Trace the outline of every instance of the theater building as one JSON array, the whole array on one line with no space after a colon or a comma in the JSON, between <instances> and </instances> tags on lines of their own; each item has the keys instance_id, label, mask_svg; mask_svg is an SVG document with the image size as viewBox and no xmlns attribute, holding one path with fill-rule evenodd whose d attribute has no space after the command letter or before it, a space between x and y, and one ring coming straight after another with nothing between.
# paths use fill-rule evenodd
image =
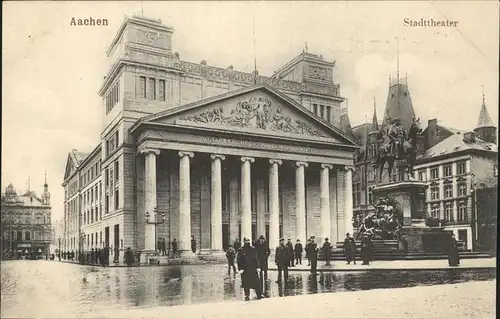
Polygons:
<instances>
[{"instance_id":1,"label":"theater building","mask_svg":"<svg viewBox=\"0 0 500 319\"><path fill-rule=\"evenodd\" d=\"M155 251L159 237L171 242L175 238L186 256L190 250L191 235L197 240L197 254L220 252L236 239L266 237L276 246L280 236L303 241L313 234L319 240L329 237L333 241L342 240L347 232L352 232L352 155L357 146L356 141L344 132L348 120L338 85L333 82L333 62L326 61L320 56L304 52L276 71L271 77L208 66L204 60L199 64L182 61L171 49L172 29L155 20L134 17L125 19L108 51L111 66L99 93L102 97L104 122L100 145L79 162L73 150L68 157L64 187L68 188L73 180L78 182L77 218L79 227L67 235L85 242L85 249L108 245L116 255L128 247L143 251ZM86 186L81 177L93 166L97 170ZM90 188L90 199L84 200L87 192ZM71 213L67 210L64 217L70 219Z\"/></svg>"}]
</instances>

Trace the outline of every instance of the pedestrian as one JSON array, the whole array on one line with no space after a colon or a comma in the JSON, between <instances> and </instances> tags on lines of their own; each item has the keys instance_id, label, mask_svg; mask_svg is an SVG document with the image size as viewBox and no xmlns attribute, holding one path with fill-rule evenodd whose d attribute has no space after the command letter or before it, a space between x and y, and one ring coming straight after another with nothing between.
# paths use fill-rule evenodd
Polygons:
<instances>
[{"instance_id":1,"label":"pedestrian","mask_svg":"<svg viewBox=\"0 0 500 319\"><path fill-rule=\"evenodd\" d=\"M94 264L95 262L95 252L93 248L91 250L91 264Z\"/></svg>"},{"instance_id":2,"label":"pedestrian","mask_svg":"<svg viewBox=\"0 0 500 319\"><path fill-rule=\"evenodd\" d=\"M103 266L109 266L109 260L110 248L107 246L106 246L103 251L104 262Z\"/></svg>"},{"instance_id":3,"label":"pedestrian","mask_svg":"<svg viewBox=\"0 0 500 319\"><path fill-rule=\"evenodd\" d=\"M236 275L236 270L234 262L235 260L236 255L236 251L234 249L230 244L226 252L226 256L228 264L228 274L232 273L231 272L231 267L233 270L233 274Z\"/></svg>"},{"instance_id":4,"label":"pedestrian","mask_svg":"<svg viewBox=\"0 0 500 319\"><path fill-rule=\"evenodd\" d=\"M282 281L282 277L284 274L284 279L285 283L287 282L288 278L288 269L290 257L289 254L289 250L284 244L284 238L280 238L278 247L276 247L275 258L275 263L278 269L278 278L277 283L281 283Z\"/></svg>"},{"instance_id":5,"label":"pedestrian","mask_svg":"<svg viewBox=\"0 0 500 319\"><path fill-rule=\"evenodd\" d=\"M330 265L331 254L332 246L330 243L328 238L325 238L324 241L322 248L323 255L325 259L325 265Z\"/></svg>"},{"instance_id":6,"label":"pedestrian","mask_svg":"<svg viewBox=\"0 0 500 319\"><path fill-rule=\"evenodd\" d=\"M296 265L301 264L303 249L302 245L299 239L297 239L294 249L295 263Z\"/></svg>"},{"instance_id":7,"label":"pedestrian","mask_svg":"<svg viewBox=\"0 0 500 319\"><path fill-rule=\"evenodd\" d=\"M268 275L268 260L270 253L269 243L266 241L265 237L261 235L257 241L256 242L255 247L257 252L257 256L259 264L260 272L259 274L261 282L267 281Z\"/></svg>"},{"instance_id":8,"label":"pedestrian","mask_svg":"<svg viewBox=\"0 0 500 319\"><path fill-rule=\"evenodd\" d=\"M96 260L97 261L95 261L98 266L100 263L101 253L101 249L99 248L97 248L95 252Z\"/></svg>"},{"instance_id":9,"label":"pedestrian","mask_svg":"<svg viewBox=\"0 0 500 319\"><path fill-rule=\"evenodd\" d=\"M311 273L315 275L317 274L317 258L318 250L317 245L314 240L315 238L313 235L309 244L310 263L311 269Z\"/></svg>"},{"instance_id":10,"label":"pedestrian","mask_svg":"<svg viewBox=\"0 0 500 319\"><path fill-rule=\"evenodd\" d=\"M124 255L124 259L127 266L127 267L131 267L134 261L134 258L133 253L130 247L128 247Z\"/></svg>"},{"instance_id":11,"label":"pedestrian","mask_svg":"<svg viewBox=\"0 0 500 319\"><path fill-rule=\"evenodd\" d=\"M350 237L350 233L346 233L346 238L344 241L343 248L347 263L348 265L352 260L356 265L356 261L355 257L357 249L356 244L354 240L354 238Z\"/></svg>"},{"instance_id":12,"label":"pedestrian","mask_svg":"<svg viewBox=\"0 0 500 319\"><path fill-rule=\"evenodd\" d=\"M238 250L238 255L237 260L239 273L241 274L243 289L244 287L245 299L247 301L251 299L249 297L250 293L250 289L254 289L258 299L262 299L262 291L258 274L258 263L257 256L255 248L250 245L250 239L244 237L244 246Z\"/></svg>"},{"instance_id":13,"label":"pedestrian","mask_svg":"<svg viewBox=\"0 0 500 319\"><path fill-rule=\"evenodd\" d=\"M196 253L196 241L194 237L195 236L191 236L191 249L193 253Z\"/></svg>"},{"instance_id":14,"label":"pedestrian","mask_svg":"<svg viewBox=\"0 0 500 319\"><path fill-rule=\"evenodd\" d=\"M166 242L165 238L162 238L161 245L161 252L162 256L166 256L167 254L166 246Z\"/></svg>"},{"instance_id":15,"label":"pedestrian","mask_svg":"<svg viewBox=\"0 0 500 319\"><path fill-rule=\"evenodd\" d=\"M292 243L290 237L287 242L286 247L288 248L289 252L289 267L294 267L294 247Z\"/></svg>"},{"instance_id":16,"label":"pedestrian","mask_svg":"<svg viewBox=\"0 0 500 319\"><path fill-rule=\"evenodd\" d=\"M372 251L372 244L371 239L369 235L364 235L362 239L361 246L361 250L362 264L365 265L369 265L371 259Z\"/></svg>"},{"instance_id":17,"label":"pedestrian","mask_svg":"<svg viewBox=\"0 0 500 319\"><path fill-rule=\"evenodd\" d=\"M172 257L175 258L177 257L178 251L178 244L176 238L174 238L171 244L172 248Z\"/></svg>"},{"instance_id":18,"label":"pedestrian","mask_svg":"<svg viewBox=\"0 0 500 319\"><path fill-rule=\"evenodd\" d=\"M59 261L61 261L61 253L60 250L57 254Z\"/></svg>"},{"instance_id":19,"label":"pedestrian","mask_svg":"<svg viewBox=\"0 0 500 319\"><path fill-rule=\"evenodd\" d=\"M459 266L460 260L458 248L458 243L455 238L455 234L452 234L450 241L450 245L448 253L448 258L449 266Z\"/></svg>"},{"instance_id":20,"label":"pedestrian","mask_svg":"<svg viewBox=\"0 0 500 319\"><path fill-rule=\"evenodd\" d=\"M309 251L311 239L308 239L307 243L305 247L305 251L307 260L308 260L308 265L306 266L310 266L310 255Z\"/></svg>"}]
</instances>

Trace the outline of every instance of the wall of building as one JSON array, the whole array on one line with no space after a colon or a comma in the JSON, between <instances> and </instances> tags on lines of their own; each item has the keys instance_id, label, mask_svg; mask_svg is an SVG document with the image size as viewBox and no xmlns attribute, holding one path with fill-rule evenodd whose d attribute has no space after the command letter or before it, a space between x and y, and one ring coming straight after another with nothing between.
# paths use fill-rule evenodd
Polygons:
<instances>
[{"instance_id":1,"label":"wall of building","mask_svg":"<svg viewBox=\"0 0 500 319\"><path fill-rule=\"evenodd\" d=\"M496 176L494 176L494 166L498 163L496 157L490 156L488 157L475 155L471 157L471 170L475 177L476 187L480 188L491 187L497 185L498 181Z\"/></svg>"}]
</instances>

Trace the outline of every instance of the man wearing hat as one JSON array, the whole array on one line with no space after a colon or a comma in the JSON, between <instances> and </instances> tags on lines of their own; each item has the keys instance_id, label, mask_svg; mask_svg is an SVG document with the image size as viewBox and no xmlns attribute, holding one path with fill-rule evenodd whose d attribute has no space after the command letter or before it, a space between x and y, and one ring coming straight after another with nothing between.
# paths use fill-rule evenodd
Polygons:
<instances>
[{"instance_id":1,"label":"man wearing hat","mask_svg":"<svg viewBox=\"0 0 500 319\"><path fill-rule=\"evenodd\" d=\"M317 274L317 257L318 250L317 245L314 240L315 240L315 236L311 236L310 241L308 244L308 251L310 260L311 272L313 274Z\"/></svg>"},{"instance_id":2,"label":"man wearing hat","mask_svg":"<svg viewBox=\"0 0 500 319\"><path fill-rule=\"evenodd\" d=\"M249 296L250 294L250 289L254 289L256 293L257 299L261 299L262 295L262 291L258 274L259 270L259 265L255 248L250 245L250 239L244 237L244 245L239 249L237 259L238 269L241 276L243 288L244 288L245 298L246 301L250 300Z\"/></svg>"},{"instance_id":3,"label":"man wearing hat","mask_svg":"<svg viewBox=\"0 0 500 319\"><path fill-rule=\"evenodd\" d=\"M278 278L277 283L280 283L282 280L282 273L284 273L284 277L285 281L286 282L288 278L288 268L290 259L289 250L284 244L284 238L280 238L278 247L276 247L275 259L275 263L278 269Z\"/></svg>"},{"instance_id":4,"label":"man wearing hat","mask_svg":"<svg viewBox=\"0 0 500 319\"><path fill-rule=\"evenodd\" d=\"M355 265L356 263L355 257L357 249L356 244L354 240L354 238L350 237L350 233L346 233L346 238L344 241L343 248L347 263L348 265L352 261L353 261Z\"/></svg>"},{"instance_id":5,"label":"man wearing hat","mask_svg":"<svg viewBox=\"0 0 500 319\"><path fill-rule=\"evenodd\" d=\"M330 265L331 254L332 246L330 243L328 238L325 238L324 243L322 247L323 255L325 259L326 264L324 265Z\"/></svg>"},{"instance_id":6,"label":"man wearing hat","mask_svg":"<svg viewBox=\"0 0 500 319\"><path fill-rule=\"evenodd\" d=\"M287 242L286 246L289 251L288 250L289 256L289 267L294 267L294 247L292 243L290 237Z\"/></svg>"},{"instance_id":7,"label":"man wearing hat","mask_svg":"<svg viewBox=\"0 0 500 319\"><path fill-rule=\"evenodd\" d=\"M263 235L261 235L255 244L255 248L257 253L257 257L259 264L260 270L260 274L259 272L261 282L266 281L267 281L268 273L268 259L270 254L270 250L268 242L266 240Z\"/></svg>"},{"instance_id":8,"label":"man wearing hat","mask_svg":"<svg viewBox=\"0 0 500 319\"><path fill-rule=\"evenodd\" d=\"M297 239L296 242L294 249L295 263L296 265L301 264L303 249L302 245L299 239Z\"/></svg>"},{"instance_id":9,"label":"man wearing hat","mask_svg":"<svg viewBox=\"0 0 500 319\"><path fill-rule=\"evenodd\" d=\"M391 149L390 147L391 152L391 156L395 156L397 160L400 159L403 152L403 144L407 136L405 129L401 123L400 118L401 117L397 117L393 119L393 123L389 130L388 135L390 141Z\"/></svg>"}]
</instances>

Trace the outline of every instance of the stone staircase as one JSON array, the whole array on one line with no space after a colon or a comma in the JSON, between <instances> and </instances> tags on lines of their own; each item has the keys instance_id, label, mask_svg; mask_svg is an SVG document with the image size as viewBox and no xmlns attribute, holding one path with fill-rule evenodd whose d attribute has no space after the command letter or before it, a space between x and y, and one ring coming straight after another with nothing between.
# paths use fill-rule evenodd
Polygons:
<instances>
[{"instance_id":1,"label":"stone staircase","mask_svg":"<svg viewBox=\"0 0 500 319\"><path fill-rule=\"evenodd\" d=\"M372 256L372 260L429 260L446 259L448 255L440 253L416 252L411 252L405 253L399 250L397 240L373 240L372 243L373 249ZM485 258L490 258L494 256L491 253L487 252L473 252L464 250L464 245L461 245L460 258L464 259ZM331 260L346 260L343 251L343 242L337 242L332 253ZM357 249L356 258L360 260L360 248L361 242L356 242ZM320 250L318 254L318 260L325 260L322 251Z\"/></svg>"}]
</instances>

